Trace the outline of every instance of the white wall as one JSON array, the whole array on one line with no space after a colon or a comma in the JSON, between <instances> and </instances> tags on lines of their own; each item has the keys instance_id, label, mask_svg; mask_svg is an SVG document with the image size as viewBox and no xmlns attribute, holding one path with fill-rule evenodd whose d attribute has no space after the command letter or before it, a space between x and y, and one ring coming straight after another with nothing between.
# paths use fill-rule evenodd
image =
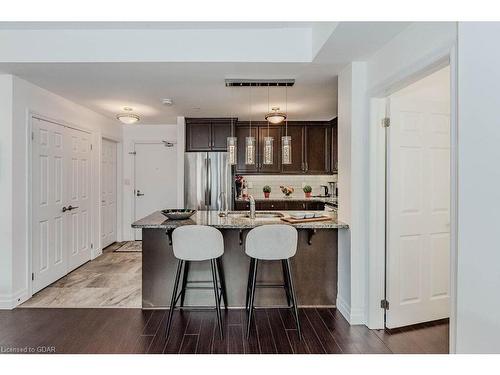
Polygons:
<instances>
[{"instance_id":1,"label":"white wall","mask_svg":"<svg viewBox=\"0 0 500 375\"><path fill-rule=\"evenodd\" d=\"M341 312L351 324L361 324L365 322L365 299L367 239L367 212L368 150L368 127L366 101L366 62L353 62L339 74L338 125L339 162L338 185L339 204L338 219L350 225L348 230L339 230L338 278L338 289L337 306Z\"/></svg>"},{"instance_id":2,"label":"white wall","mask_svg":"<svg viewBox=\"0 0 500 375\"><path fill-rule=\"evenodd\" d=\"M30 297L31 292L29 287L30 261L28 243L28 230L29 226L28 207L28 171L29 160L28 156L29 144L30 115L34 113L64 123L91 130L94 148L92 160L92 167L94 186L92 193L92 241L94 245L94 255L99 254L99 236L100 224L99 220L100 200L100 138L105 135L115 139L121 139L121 127L113 121L17 77L12 76L12 122L2 124L2 133L12 131L12 139L7 141L11 144L11 162L2 159L2 167L6 161L5 171L11 170L11 193L3 198L11 200L12 214L2 219L11 223L13 229L11 240L1 244L10 255L12 260L11 270L12 274L11 284L7 286L2 285L1 290L8 290L10 295L4 296L1 307L10 308Z\"/></svg>"},{"instance_id":3,"label":"white wall","mask_svg":"<svg viewBox=\"0 0 500 375\"><path fill-rule=\"evenodd\" d=\"M0 308L6 306L10 306L12 297L12 198L12 192L13 188L12 181L12 113L13 83L12 76L8 75L0 75L0 204L2 208L0 211L0 242L3 246L0 246Z\"/></svg>"},{"instance_id":4,"label":"white wall","mask_svg":"<svg viewBox=\"0 0 500 375\"><path fill-rule=\"evenodd\" d=\"M349 231L339 231L339 289L337 307L351 323L362 323L369 324L372 320L371 328L380 328L383 323L383 313L380 307L380 296L375 294L369 287L376 283L377 287L372 289L384 291L380 287L380 278L376 278L375 274L380 271L380 259L369 259L373 247L381 242L370 236L378 230L370 227L377 223L369 209L381 206L374 200L381 198L370 189L373 164L369 160L379 160L374 145L379 144L380 124L370 120L372 116L369 107L371 97L380 97L419 78L419 73L432 61L442 60L454 45L456 40L456 23L446 23L422 22L412 24L364 62L355 62L348 66L339 74L338 93L338 120L339 164L338 186L339 190L339 219L351 225ZM372 315L382 316L382 319L370 319Z\"/></svg>"},{"instance_id":5,"label":"white wall","mask_svg":"<svg viewBox=\"0 0 500 375\"><path fill-rule=\"evenodd\" d=\"M500 34L500 23L458 23L458 131L459 135L458 150L459 167L458 172L458 189L459 193L458 212L458 249L456 347L457 353L500 353L500 250L498 231L500 227L500 201L499 197L500 171L497 164L500 160L500 128L498 107L500 87L500 52L497 47Z\"/></svg>"},{"instance_id":6,"label":"white wall","mask_svg":"<svg viewBox=\"0 0 500 375\"><path fill-rule=\"evenodd\" d=\"M134 196L134 156L129 153L134 151L134 142L160 142L163 140L176 143L175 146L177 150L181 150L183 155L184 149L184 143L178 144L177 133L177 124L170 125L123 125L123 137L124 147L123 158L124 162L123 169L123 215L122 220L123 240L134 240L134 231L130 225L135 221L134 212L135 197ZM179 177L179 173L172 182L178 185ZM177 158L179 157L179 153L177 153Z\"/></svg>"}]
</instances>

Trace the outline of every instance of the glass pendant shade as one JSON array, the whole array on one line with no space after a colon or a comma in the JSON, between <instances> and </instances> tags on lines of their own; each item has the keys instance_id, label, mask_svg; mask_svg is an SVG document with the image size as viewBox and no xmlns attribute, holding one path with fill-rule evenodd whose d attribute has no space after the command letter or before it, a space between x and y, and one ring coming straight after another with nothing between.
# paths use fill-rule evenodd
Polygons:
<instances>
[{"instance_id":1,"label":"glass pendant shade","mask_svg":"<svg viewBox=\"0 0 500 375\"><path fill-rule=\"evenodd\" d=\"M282 164L292 164L292 153L291 136L283 136L282 139Z\"/></svg>"},{"instance_id":2,"label":"glass pendant shade","mask_svg":"<svg viewBox=\"0 0 500 375\"><path fill-rule=\"evenodd\" d=\"M250 165L254 165L255 163L256 148L255 143L255 137L246 137L245 142L245 164Z\"/></svg>"},{"instance_id":3,"label":"glass pendant shade","mask_svg":"<svg viewBox=\"0 0 500 375\"><path fill-rule=\"evenodd\" d=\"M228 163L231 165L236 165L237 163L237 138L235 137L227 137L227 145L228 159Z\"/></svg>"},{"instance_id":4,"label":"glass pendant shade","mask_svg":"<svg viewBox=\"0 0 500 375\"><path fill-rule=\"evenodd\" d=\"M263 164L268 165L272 165L273 163L273 141L274 141L273 137L264 137L263 156Z\"/></svg>"}]
</instances>

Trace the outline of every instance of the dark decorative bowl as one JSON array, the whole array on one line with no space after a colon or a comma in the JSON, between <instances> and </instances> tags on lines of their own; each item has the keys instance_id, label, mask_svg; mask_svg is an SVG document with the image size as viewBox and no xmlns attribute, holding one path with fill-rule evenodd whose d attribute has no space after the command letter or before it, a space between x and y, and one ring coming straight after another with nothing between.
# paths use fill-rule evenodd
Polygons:
<instances>
[{"instance_id":1,"label":"dark decorative bowl","mask_svg":"<svg viewBox=\"0 0 500 375\"><path fill-rule=\"evenodd\" d=\"M163 215L172 220L183 220L187 219L193 215L196 211L197 210L185 209L166 209L161 211Z\"/></svg>"}]
</instances>

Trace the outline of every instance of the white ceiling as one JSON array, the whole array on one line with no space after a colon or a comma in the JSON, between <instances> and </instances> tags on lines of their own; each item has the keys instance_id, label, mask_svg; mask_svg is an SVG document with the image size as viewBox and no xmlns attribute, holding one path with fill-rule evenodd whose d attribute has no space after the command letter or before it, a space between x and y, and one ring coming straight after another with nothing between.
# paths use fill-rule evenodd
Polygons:
<instances>
[{"instance_id":1,"label":"white ceiling","mask_svg":"<svg viewBox=\"0 0 500 375\"><path fill-rule=\"evenodd\" d=\"M404 23L210 23L210 27L231 32L237 28L253 29L280 30L282 40L288 43L285 36L287 29L294 30L295 36L300 27L312 40L297 47L311 49L303 56L311 55L309 61L252 62L251 56L247 57L248 62L204 62L202 54L191 62L149 62L87 62L36 62L9 62L8 57L0 56L0 72L13 74L113 119L124 106L131 106L145 124L161 124L176 123L176 116L209 117L235 116L248 120L249 88L225 88L224 78L253 78L257 79L296 78L296 85L288 90L288 110L290 119L301 120L329 120L337 115L337 74L347 63L369 56L409 25ZM267 88L253 88L252 93L252 119L263 120L268 107ZM54 25L52 29L79 28L92 28L93 33L97 29L116 28L121 30L126 27L155 28L149 24L98 24ZM163 23L156 28L173 28L180 31L188 30L192 39L194 30L204 33L208 23L196 24ZM285 110L285 88L271 88L269 107L278 106ZM161 104L161 98L172 98L175 104L168 108ZM49 28L50 25L24 24L27 29ZM0 29L9 29L11 34L22 26L7 27L4 23ZM225 48L241 49L245 47L232 45ZM192 43L185 48L194 48Z\"/></svg>"}]
</instances>

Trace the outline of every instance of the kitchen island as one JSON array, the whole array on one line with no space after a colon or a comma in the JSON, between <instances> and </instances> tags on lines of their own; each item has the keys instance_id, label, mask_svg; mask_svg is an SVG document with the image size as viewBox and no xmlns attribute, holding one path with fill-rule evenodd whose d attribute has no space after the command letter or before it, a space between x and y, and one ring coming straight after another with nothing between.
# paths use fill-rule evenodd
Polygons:
<instances>
[{"instance_id":1,"label":"kitchen island","mask_svg":"<svg viewBox=\"0 0 500 375\"><path fill-rule=\"evenodd\" d=\"M209 225L221 230L224 238L225 251L223 261L229 307L244 307L249 264L249 259L244 250L245 237L249 230L257 226L272 224L288 224L278 218L258 211L256 220L245 217L245 212L231 212L222 218L217 211L199 211L188 220L169 220L158 211L133 223L132 227L142 229L142 305L144 309L164 308L169 306L177 262L173 254L171 242L171 233L175 228L185 225ZM298 302L299 306L335 306L337 291L337 231L348 228L346 224L338 222L333 212L317 211L332 218L328 221L312 222L293 224L298 230L298 247L296 255L291 260L293 274ZM256 295L256 306L286 306L286 300L283 289L265 288L258 291ZM263 262L259 269L258 282L273 283L282 283L281 262ZM213 294L208 290L187 290L185 304L189 306L213 306ZM190 268L190 281L210 281L210 262L193 262ZM290 215L292 211L281 211L285 217Z\"/></svg>"}]
</instances>

